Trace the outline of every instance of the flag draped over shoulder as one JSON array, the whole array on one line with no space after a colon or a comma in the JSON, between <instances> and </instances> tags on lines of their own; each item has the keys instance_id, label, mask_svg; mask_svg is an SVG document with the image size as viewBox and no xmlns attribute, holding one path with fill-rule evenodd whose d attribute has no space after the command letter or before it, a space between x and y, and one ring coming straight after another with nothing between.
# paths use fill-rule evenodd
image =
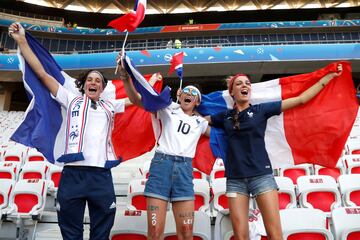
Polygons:
<instances>
[{"instance_id":1,"label":"flag draped over shoulder","mask_svg":"<svg viewBox=\"0 0 360 240\"><path fill-rule=\"evenodd\" d=\"M143 20L145 16L146 6L146 0L137 0L135 3L134 11L127 14L119 18L112 20L108 25L121 32L123 32L127 30L129 32L133 32L140 24Z\"/></svg>"},{"instance_id":2,"label":"flag draped over shoulder","mask_svg":"<svg viewBox=\"0 0 360 240\"><path fill-rule=\"evenodd\" d=\"M41 82L34 73L19 52L20 68L23 74L23 79L26 90L31 101L25 115L24 121L19 126L12 136L11 139L27 146L36 148L52 163L64 153L65 145L65 110L61 108L60 104L52 98L48 90ZM126 109L124 113L115 114L115 122L112 137L115 151L117 156L121 156L122 160L127 160L139 156L153 148L155 140L151 126L150 114L137 107L133 106ZM47 72L51 75L63 86L74 93L80 95L80 93L75 86L74 79L67 75L59 66L47 50L35 39L28 33L25 35L30 47L38 58ZM117 99L125 97L123 86L121 81L109 81L101 97ZM162 82L157 81L153 88L158 91L161 90Z\"/></svg>"},{"instance_id":3,"label":"flag draped over shoulder","mask_svg":"<svg viewBox=\"0 0 360 240\"><path fill-rule=\"evenodd\" d=\"M124 62L124 66L131 77L135 88L140 93L142 97L141 101L145 109L150 112L155 112L170 105L172 101L170 93L170 88L166 86L160 94L152 88L149 83L145 81L143 76L139 72L136 67L131 61L129 57L125 55ZM199 170L207 174L210 174L213 165L215 161L215 158L212 153L209 147L205 147L209 145L209 138L203 136L199 140L195 156L193 160L193 166Z\"/></svg>"},{"instance_id":4,"label":"flag draped over shoulder","mask_svg":"<svg viewBox=\"0 0 360 240\"><path fill-rule=\"evenodd\" d=\"M307 103L303 105L287 111L278 116L274 116L268 120L265 136L266 148L272 163L273 168L289 166L296 164L307 163L312 163L330 167L334 167L340 156L357 114L358 106L353 83L351 76L351 67L349 62L341 62L343 66L343 73L334 79L315 97ZM297 96L310 87L328 73L337 71L337 65L340 63L333 63L323 68L311 73L291 76L260 83L252 84L251 103L256 104L273 101L281 100ZM197 111L204 115L211 115L232 108L233 104L232 100L227 91L216 92L203 96L203 100ZM211 147L214 154L225 159L226 143L224 139L224 133L220 130L212 128L211 137Z\"/></svg>"}]
</instances>

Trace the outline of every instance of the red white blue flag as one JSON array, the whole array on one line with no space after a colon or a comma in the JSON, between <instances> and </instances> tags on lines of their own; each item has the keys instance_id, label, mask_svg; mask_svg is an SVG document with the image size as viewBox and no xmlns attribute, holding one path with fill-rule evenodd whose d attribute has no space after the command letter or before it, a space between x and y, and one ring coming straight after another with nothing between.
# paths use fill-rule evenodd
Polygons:
<instances>
[{"instance_id":1,"label":"red white blue flag","mask_svg":"<svg viewBox=\"0 0 360 240\"><path fill-rule=\"evenodd\" d=\"M170 67L168 75L170 76L175 70L176 72L178 77L181 79L183 78L183 66L184 52L178 52L180 53L175 53L170 61L171 66Z\"/></svg>"},{"instance_id":2,"label":"red white blue flag","mask_svg":"<svg viewBox=\"0 0 360 240\"><path fill-rule=\"evenodd\" d=\"M133 32L140 25L143 20L145 16L146 8L146 0L137 0L135 3L134 11L130 12L119 18L113 20L107 25L112 27L120 32L128 31L129 32Z\"/></svg>"}]
</instances>

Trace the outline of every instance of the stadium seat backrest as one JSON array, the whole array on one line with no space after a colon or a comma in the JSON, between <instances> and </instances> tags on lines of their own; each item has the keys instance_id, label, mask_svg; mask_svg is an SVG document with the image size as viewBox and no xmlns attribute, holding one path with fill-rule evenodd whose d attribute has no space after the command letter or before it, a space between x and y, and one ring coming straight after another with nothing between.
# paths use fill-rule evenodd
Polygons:
<instances>
[{"instance_id":1,"label":"stadium seat backrest","mask_svg":"<svg viewBox=\"0 0 360 240\"><path fill-rule=\"evenodd\" d=\"M206 179L206 174L205 174L197 169L195 168L193 168L193 178L196 179Z\"/></svg>"},{"instance_id":2,"label":"stadium seat backrest","mask_svg":"<svg viewBox=\"0 0 360 240\"><path fill-rule=\"evenodd\" d=\"M279 205L280 209L290 208L294 208L297 207L297 202L296 198L295 187L291 179L287 177L275 177L275 179L279 189L278 194L279 192Z\"/></svg>"},{"instance_id":3,"label":"stadium seat backrest","mask_svg":"<svg viewBox=\"0 0 360 240\"><path fill-rule=\"evenodd\" d=\"M349 154L355 154L360 151L360 135L358 136L352 136L350 135L346 143L345 149L346 147L346 153Z\"/></svg>"},{"instance_id":4,"label":"stadium seat backrest","mask_svg":"<svg viewBox=\"0 0 360 240\"><path fill-rule=\"evenodd\" d=\"M204 179L193 179L194 188L195 198L195 211L201 211L206 212L209 210L210 206L209 204L210 200L210 187L208 181Z\"/></svg>"},{"instance_id":5,"label":"stadium seat backrest","mask_svg":"<svg viewBox=\"0 0 360 240\"><path fill-rule=\"evenodd\" d=\"M294 208L290 209L284 209L280 211L281 222L283 233L284 239L290 240L304 240L308 239L317 240L332 240L333 238L332 233L328 230L328 226L327 217L325 213L320 210L316 209L302 208Z\"/></svg>"},{"instance_id":6,"label":"stadium seat backrest","mask_svg":"<svg viewBox=\"0 0 360 240\"><path fill-rule=\"evenodd\" d=\"M297 183L298 183L299 203L301 207L310 208L314 208L319 209L325 212L330 212L334 208L341 206L341 198L335 181L332 177L323 175L313 175L309 176L303 176L299 177Z\"/></svg>"},{"instance_id":7,"label":"stadium seat backrest","mask_svg":"<svg viewBox=\"0 0 360 240\"><path fill-rule=\"evenodd\" d=\"M346 155L342 156L342 157L344 163L345 168L346 167L348 175L349 174L360 174L360 154L353 154L351 155Z\"/></svg>"},{"instance_id":8,"label":"stadium seat backrest","mask_svg":"<svg viewBox=\"0 0 360 240\"><path fill-rule=\"evenodd\" d=\"M343 201L345 205L346 206L350 207L354 207L356 206L360 207L360 174L350 174L346 175L341 175L339 178L339 186Z\"/></svg>"},{"instance_id":9,"label":"stadium seat backrest","mask_svg":"<svg viewBox=\"0 0 360 240\"><path fill-rule=\"evenodd\" d=\"M49 169L49 167L47 163L43 161L33 161L29 162L26 162L23 166L21 171L19 175L19 179L46 179L47 174Z\"/></svg>"},{"instance_id":10,"label":"stadium seat backrest","mask_svg":"<svg viewBox=\"0 0 360 240\"><path fill-rule=\"evenodd\" d=\"M221 178L225 178L225 170L224 166L220 166L222 167L213 168L213 169L210 174L210 185L212 185L212 183L214 180L215 179Z\"/></svg>"},{"instance_id":11,"label":"stadium seat backrest","mask_svg":"<svg viewBox=\"0 0 360 240\"><path fill-rule=\"evenodd\" d=\"M310 175L311 173L312 165L310 164L300 164L292 167L282 168L280 170L280 176L283 176L288 177L292 180L294 184L297 184L297 178L301 176Z\"/></svg>"},{"instance_id":12,"label":"stadium seat backrest","mask_svg":"<svg viewBox=\"0 0 360 240\"><path fill-rule=\"evenodd\" d=\"M329 168L331 167L324 167L317 165L314 166L315 170L315 174L318 175L325 175L333 177L336 180L334 181L338 181L338 178L341 174L345 174L345 170L341 167Z\"/></svg>"},{"instance_id":13,"label":"stadium seat backrest","mask_svg":"<svg viewBox=\"0 0 360 240\"><path fill-rule=\"evenodd\" d=\"M25 162L40 161L45 161L45 158L42 153L38 152L36 149L32 148L30 148L26 156Z\"/></svg>"},{"instance_id":14,"label":"stadium seat backrest","mask_svg":"<svg viewBox=\"0 0 360 240\"><path fill-rule=\"evenodd\" d=\"M11 194L9 208L10 206L13 210L12 214L19 215L17 214L24 215L41 214L45 206L47 188L47 184L45 180L39 179L28 179L26 180L19 180L15 185L14 189Z\"/></svg>"},{"instance_id":15,"label":"stadium seat backrest","mask_svg":"<svg viewBox=\"0 0 360 240\"><path fill-rule=\"evenodd\" d=\"M120 223L114 225L111 231L110 236L111 240L147 240L147 212L138 210L118 210L115 219L115 223Z\"/></svg>"},{"instance_id":16,"label":"stadium seat backrest","mask_svg":"<svg viewBox=\"0 0 360 240\"><path fill-rule=\"evenodd\" d=\"M135 179L130 181L128 186L127 201L127 208L130 210L142 210L146 211L146 199L144 195L144 191L147 179Z\"/></svg>"},{"instance_id":17,"label":"stadium seat backrest","mask_svg":"<svg viewBox=\"0 0 360 240\"><path fill-rule=\"evenodd\" d=\"M15 181L11 179L0 179L0 210L5 208L8 206L10 194L14 187L15 183Z\"/></svg>"},{"instance_id":18,"label":"stadium seat backrest","mask_svg":"<svg viewBox=\"0 0 360 240\"><path fill-rule=\"evenodd\" d=\"M20 169L20 164L19 162L3 161L1 162L0 163L0 179L11 179L16 181L17 180Z\"/></svg>"},{"instance_id":19,"label":"stadium seat backrest","mask_svg":"<svg viewBox=\"0 0 360 240\"><path fill-rule=\"evenodd\" d=\"M57 166L53 164L51 164L49 171L48 179L52 181L53 182L53 186L55 190L58 188L60 180L63 167Z\"/></svg>"},{"instance_id":20,"label":"stadium seat backrest","mask_svg":"<svg viewBox=\"0 0 360 240\"><path fill-rule=\"evenodd\" d=\"M214 211L217 212L229 209L228 208L228 203L226 193L226 178L217 178L219 179L214 179L212 187L214 197L213 201Z\"/></svg>"},{"instance_id":21,"label":"stadium seat backrest","mask_svg":"<svg viewBox=\"0 0 360 240\"><path fill-rule=\"evenodd\" d=\"M336 240L358 240L360 236L360 207L344 207L342 208L338 208L333 210L332 213L332 221Z\"/></svg>"},{"instance_id":22,"label":"stadium seat backrest","mask_svg":"<svg viewBox=\"0 0 360 240\"><path fill-rule=\"evenodd\" d=\"M24 152L23 154L23 149L19 147L12 146L12 147L7 149L5 152L3 157L4 161L13 161L18 162L22 164L23 162L23 158Z\"/></svg>"}]
</instances>

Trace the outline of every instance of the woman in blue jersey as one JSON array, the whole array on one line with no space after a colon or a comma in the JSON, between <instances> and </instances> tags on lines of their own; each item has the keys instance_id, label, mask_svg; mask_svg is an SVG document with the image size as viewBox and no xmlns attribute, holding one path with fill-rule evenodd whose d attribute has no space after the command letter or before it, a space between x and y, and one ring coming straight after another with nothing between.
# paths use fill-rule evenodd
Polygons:
<instances>
[{"instance_id":1,"label":"woman in blue jersey","mask_svg":"<svg viewBox=\"0 0 360 240\"><path fill-rule=\"evenodd\" d=\"M282 239L282 234L279 211L277 185L274 178L270 161L265 148L265 142L264 137L267 119L282 112L307 102L319 93L338 73L329 73L308 89L298 96L280 101L253 105L250 104L251 84L249 77L243 74L238 74L230 78L228 82L228 90L233 99L235 104L233 109L206 118L212 126L224 129L228 140L228 147L226 153L226 163L225 168L227 180L226 187L226 191L228 198L230 214L235 240L249 239L249 228L248 221L249 201L250 195L255 198L262 215L268 239ZM340 64L338 67L339 74L343 70Z\"/></svg>"},{"instance_id":2,"label":"woman in blue jersey","mask_svg":"<svg viewBox=\"0 0 360 240\"><path fill-rule=\"evenodd\" d=\"M116 209L116 198L110 168L111 162L118 162L112 146L111 135L114 113L123 112L125 105L131 104L123 99L117 100L103 100L100 96L107 84L107 80L100 71L94 70L87 71L75 81L80 92L77 96L65 88L54 78L48 74L37 57L30 48L25 37L25 31L19 23L13 23L9 28L9 33L17 43L24 58L36 75L67 113L66 117L67 123L64 154L57 161L65 164L59 185L57 196L58 203L57 207L58 221L63 239L83 239L83 225L85 206L88 205L90 220L90 239L109 239L110 231L113 225Z\"/></svg>"},{"instance_id":3,"label":"woman in blue jersey","mask_svg":"<svg viewBox=\"0 0 360 240\"><path fill-rule=\"evenodd\" d=\"M157 146L155 154L152 160L149 172L149 177L143 194L147 197L148 239L163 239L167 208L168 202L171 202L175 220L178 239L187 240L193 239L194 204L193 175L192 158L194 157L197 144L201 134L209 134L208 122L202 117L195 113L195 108L200 104L201 98L201 93L195 86L188 86L183 89L178 91L179 104L173 102L168 106L153 113L154 125L156 124L161 133L157 137ZM130 100L137 106L143 107L140 96L135 89L129 76L125 70L121 67L120 74L120 78L123 79L125 89Z\"/></svg>"}]
</instances>

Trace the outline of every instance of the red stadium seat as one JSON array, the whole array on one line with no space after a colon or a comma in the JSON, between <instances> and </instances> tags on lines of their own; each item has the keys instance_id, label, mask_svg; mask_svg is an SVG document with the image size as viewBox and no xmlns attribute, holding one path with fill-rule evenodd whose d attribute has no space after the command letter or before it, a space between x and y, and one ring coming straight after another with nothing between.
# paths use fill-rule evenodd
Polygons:
<instances>
[{"instance_id":1,"label":"red stadium seat","mask_svg":"<svg viewBox=\"0 0 360 240\"><path fill-rule=\"evenodd\" d=\"M121 234L113 235L111 239L114 240L147 240L147 236L141 234L127 233L123 233Z\"/></svg>"},{"instance_id":2,"label":"red stadium seat","mask_svg":"<svg viewBox=\"0 0 360 240\"><path fill-rule=\"evenodd\" d=\"M130 181L128 186L127 201L127 208L130 210L142 210L146 211L146 199L144 195L143 196L144 192L145 186L147 179L135 179Z\"/></svg>"},{"instance_id":3,"label":"red stadium seat","mask_svg":"<svg viewBox=\"0 0 360 240\"><path fill-rule=\"evenodd\" d=\"M294 184L297 184L297 178L301 176L310 175L311 173L312 165L310 164L300 164L292 167L282 168L280 170L280 176L288 177L292 180Z\"/></svg>"}]
</instances>

